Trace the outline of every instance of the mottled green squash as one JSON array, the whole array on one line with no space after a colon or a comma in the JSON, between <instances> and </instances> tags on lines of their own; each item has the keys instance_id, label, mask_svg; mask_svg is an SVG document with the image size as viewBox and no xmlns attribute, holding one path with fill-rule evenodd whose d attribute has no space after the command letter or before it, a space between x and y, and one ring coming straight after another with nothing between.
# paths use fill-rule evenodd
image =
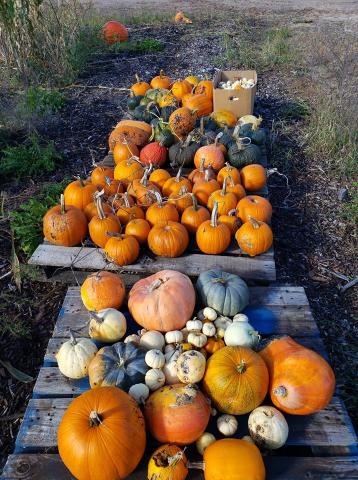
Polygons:
<instances>
[{"instance_id":1,"label":"mottled green squash","mask_svg":"<svg viewBox=\"0 0 358 480\"><path fill-rule=\"evenodd\" d=\"M161 109L161 117L164 122L169 122L169 118L170 116L178 107L174 105L169 105L171 106L166 106Z\"/></svg>"},{"instance_id":2,"label":"mottled green squash","mask_svg":"<svg viewBox=\"0 0 358 480\"><path fill-rule=\"evenodd\" d=\"M241 169L245 166L252 164L259 163L262 155L261 150L258 146L247 142L247 140L252 141L246 137L245 139L241 139L237 138L235 142L230 145L228 151L228 158L231 164L237 168Z\"/></svg>"},{"instance_id":3,"label":"mottled green squash","mask_svg":"<svg viewBox=\"0 0 358 480\"><path fill-rule=\"evenodd\" d=\"M137 96L133 96L128 98L127 102L127 106L129 110L133 110L138 106L139 106L141 101L144 97L139 95Z\"/></svg>"}]
</instances>

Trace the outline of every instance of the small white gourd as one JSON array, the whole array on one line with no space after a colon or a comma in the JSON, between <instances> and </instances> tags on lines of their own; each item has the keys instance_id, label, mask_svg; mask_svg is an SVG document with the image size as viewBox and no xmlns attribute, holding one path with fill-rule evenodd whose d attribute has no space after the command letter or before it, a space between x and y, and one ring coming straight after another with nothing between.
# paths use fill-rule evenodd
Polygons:
<instances>
[{"instance_id":1,"label":"small white gourd","mask_svg":"<svg viewBox=\"0 0 358 480\"><path fill-rule=\"evenodd\" d=\"M175 330L174 331L170 331L165 333L165 340L167 344L180 343L183 341L183 334L181 331Z\"/></svg>"},{"instance_id":2,"label":"small white gourd","mask_svg":"<svg viewBox=\"0 0 358 480\"><path fill-rule=\"evenodd\" d=\"M165 354L171 352L175 350L176 348L174 344L167 344L164 349L164 352Z\"/></svg>"},{"instance_id":3,"label":"small white gourd","mask_svg":"<svg viewBox=\"0 0 358 480\"><path fill-rule=\"evenodd\" d=\"M188 338L188 342L195 346L196 347L200 348L204 346L207 342L207 338L206 335L200 332L196 331L193 331L189 333Z\"/></svg>"},{"instance_id":4,"label":"small white gourd","mask_svg":"<svg viewBox=\"0 0 358 480\"><path fill-rule=\"evenodd\" d=\"M142 383L138 383L140 384L135 384L131 386L128 392L131 397L135 399L135 400L139 405L144 404L146 400L149 396L150 391L147 385L146 385Z\"/></svg>"},{"instance_id":5,"label":"small white gourd","mask_svg":"<svg viewBox=\"0 0 358 480\"><path fill-rule=\"evenodd\" d=\"M199 454L202 455L207 447L212 443L216 441L216 439L214 435L208 432L204 432L197 440L196 443L196 448Z\"/></svg>"},{"instance_id":6,"label":"small white gourd","mask_svg":"<svg viewBox=\"0 0 358 480\"><path fill-rule=\"evenodd\" d=\"M223 316L219 316L214 322L215 328L216 326L217 331L216 333L219 338L224 338L225 330L226 330L228 326L232 324L232 320L228 317Z\"/></svg>"},{"instance_id":7,"label":"small white gourd","mask_svg":"<svg viewBox=\"0 0 358 480\"><path fill-rule=\"evenodd\" d=\"M165 382L168 386L169 385L180 383L180 381L177 375L177 359L180 354L178 350L172 357L169 361L166 362L162 370L165 376Z\"/></svg>"},{"instance_id":8,"label":"small white gourd","mask_svg":"<svg viewBox=\"0 0 358 480\"><path fill-rule=\"evenodd\" d=\"M192 320L188 320L186 324L186 327L189 332L196 331L200 331L202 328L202 323L200 320L194 319Z\"/></svg>"},{"instance_id":9,"label":"small white gourd","mask_svg":"<svg viewBox=\"0 0 358 480\"><path fill-rule=\"evenodd\" d=\"M283 446L286 442L289 432L289 428L286 420L283 414L277 409L271 406L260 406L253 410L250 415L248 421L248 425L250 434L256 444L264 448L273 449L277 449Z\"/></svg>"},{"instance_id":10,"label":"small white gourd","mask_svg":"<svg viewBox=\"0 0 358 480\"><path fill-rule=\"evenodd\" d=\"M216 332L216 328L214 324L209 322L207 322L203 324L202 331L207 337L210 337L215 336Z\"/></svg>"},{"instance_id":11,"label":"small white gourd","mask_svg":"<svg viewBox=\"0 0 358 480\"><path fill-rule=\"evenodd\" d=\"M241 346L245 347L252 348L256 347L260 339L260 335L253 328L248 322L248 317L242 314L242 317L238 318L230 325L226 328L224 336L224 340L227 346Z\"/></svg>"},{"instance_id":12,"label":"small white gourd","mask_svg":"<svg viewBox=\"0 0 358 480\"><path fill-rule=\"evenodd\" d=\"M125 316L119 311L113 308L107 308L96 312L90 310L89 336L94 339L99 341L111 343L118 342L126 334L127 324Z\"/></svg>"},{"instance_id":13,"label":"small white gourd","mask_svg":"<svg viewBox=\"0 0 358 480\"><path fill-rule=\"evenodd\" d=\"M140 341L140 336L136 334L131 334L124 339L124 343L128 343L131 342L136 344L139 345Z\"/></svg>"},{"instance_id":14,"label":"small white gourd","mask_svg":"<svg viewBox=\"0 0 358 480\"><path fill-rule=\"evenodd\" d=\"M203 377L205 372L206 360L204 356L201 352L194 350L188 350L180 355L176 361L177 371L177 375L179 379L182 383L191 384L199 382Z\"/></svg>"},{"instance_id":15,"label":"small white gourd","mask_svg":"<svg viewBox=\"0 0 358 480\"><path fill-rule=\"evenodd\" d=\"M205 307L203 311L204 318L210 321L214 321L217 319L217 315L216 311L213 308L209 307Z\"/></svg>"},{"instance_id":16,"label":"small white gourd","mask_svg":"<svg viewBox=\"0 0 358 480\"><path fill-rule=\"evenodd\" d=\"M157 349L162 351L165 345L165 339L163 335L159 332L154 330L149 330L151 331L146 331L140 338L140 345L149 350L152 349Z\"/></svg>"},{"instance_id":17,"label":"small white gourd","mask_svg":"<svg viewBox=\"0 0 358 480\"><path fill-rule=\"evenodd\" d=\"M165 383L165 376L162 370L158 369L152 369L148 370L145 376L145 383L149 388L152 392L162 387Z\"/></svg>"},{"instance_id":18,"label":"small white gourd","mask_svg":"<svg viewBox=\"0 0 358 480\"><path fill-rule=\"evenodd\" d=\"M217 427L220 432L221 433L225 436L233 436L236 432L238 427L238 423L236 418L232 415L226 414L219 416L217 420Z\"/></svg>"},{"instance_id":19,"label":"small white gourd","mask_svg":"<svg viewBox=\"0 0 358 480\"><path fill-rule=\"evenodd\" d=\"M189 332L187 328L185 326L182 330L181 328L181 331L183 335L183 342L187 342L187 340Z\"/></svg>"},{"instance_id":20,"label":"small white gourd","mask_svg":"<svg viewBox=\"0 0 358 480\"><path fill-rule=\"evenodd\" d=\"M163 353L159 350L155 349L152 349L147 352L145 356L145 363L151 368L159 369L163 367L165 363L165 357Z\"/></svg>"},{"instance_id":21,"label":"small white gourd","mask_svg":"<svg viewBox=\"0 0 358 480\"><path fill-rule=\"evenodd\" d=\"M56 355L58 366L62 374L71 379L78 379L86 377L88 374L88 367L91 361L96 354L98 350L94 342L87 338L80 338L76 339L71 330L70 333L70 339L62 344Z\"/></svg>"},{"instance_id":22,"label":"small white gourd","mask_svg":"<svg viewBox=\"0 0 358 480\"><path fill-rule=\"evenodd\" d=\"M240 313L236 314L233 318L233 322L238 321L242 321L249 322L249 318L244 314L243 313Z\"/></svg>"}]
</instances>

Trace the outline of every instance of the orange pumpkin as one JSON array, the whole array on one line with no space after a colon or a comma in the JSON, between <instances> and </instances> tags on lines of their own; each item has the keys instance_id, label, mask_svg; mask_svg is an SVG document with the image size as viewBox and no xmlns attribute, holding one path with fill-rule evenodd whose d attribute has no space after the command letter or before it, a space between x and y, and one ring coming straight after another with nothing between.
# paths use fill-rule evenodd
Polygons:
<instances>
[{"instance_id":1,"label":"orange pumpkin","mask_svg":"<svg viewBox=\"0 0 358 480\"><path fill-rule=\"evenodd\" d=\"M198 94L205 94L211 101L213 98L213 82L209 80L203 80L199 82L195 88L195 93Z\"/></svg>"},{"instance_id":2,"label":"orange pumpkin","mask_svg":"<svg viewBox=\"0 0 358 480\"><path fill-rule=\"evenodd\" d=\"M147 82L141 81L138 75L136 73L135 77L136 79L136 83L133 84L130 88L131 91L137 96L144 96L149 89L151 88L149 84Z\"/></svg>"},{"instance_id":3,"label":"orange pumpkin","mask_svg":"<svg viewBox=\"0 0 358 480\"><path fill-rule=\"evenodd\" d=\"M236 207L237 203L237 199L234 193L227 191L227 181L229 177L226 177L224 180L223 186L221 190L214 191L209 197L207 207L208 205L209 210L212 210L214 206L214 202L218 204L218 215L226 215L230 211Z\"/></svg>"},{"instance_id":4,"label":"orange pumpkin","mask_svg":"<svg viewBox=\"0 0 358 480\"><path fill-rule=\"evenodd\" d=\"M167 180L172 177L171 176L170 174L167 170L163 169L156 169L151 173L149 177L149 181L155 185L158 189L162 190L163 187L166 181Z\"/></svg>"},{"instance_id":5,"label":"orange pumpkin","mask_svg":"<svg viewBox=\"0 0 358 480\"><path fill-rule=\"evenodd\" d=\"M155 439L162 443L173 443L179 445L186 445L197 440L204 431L209 421L210 415L210 407L205 397L195 385L174 384L163 387L151 394L145 404L144 413L149 431L153 435Z\"/></svg>"},{"instance_id":6,"label":"orange pumpkin","mask_svg":"<svg viewBox=\"0 0 358 480\"><path fill-rule=\"evenodd\" d=\"M155 192L159 192L158 188L155 185L148 181L149 171L145 169L143 176L140 180L138 179L133 180L128 186L127 192L135 198L138 205L140 205L144 207L148 207L156 201Z\"/></svg>"},{"instance_id":7,"label":"orange pumpkin","mask_svg":"<svg viewBox=\"0 0 358 480\"><path fill-rule=\"evenodd\" d=\"M139 155L139 150L137 146L132 142L128 140L123 139L123 141L119 142L119 141L115 143L113 150L113 158L116 164L120 163L120 162L128 160L134 156L138 157Z\"/></svg>"},{"instance_id":8,"label":"orange pumpkin","mask_svg":"<svg viewBox=\"0 0 358 480\"><path fill-rule=\"evenodd\" d=\"M179 100L180 100L184 97L183 96L191 92L192 88L191 84L185 80L181 81L177 81L173 83L172 88L171 90L174 96Z\"/></svg>"},{"instance_id":9,"label":"orange pumpkin","mask_svg":"<svg viewBox=\"0 0 358 480\"><path fill-rule=\"evenodd\" d=\"M90 182L83 180L79 177L78 179L70 183L66 188L64 192L64 199L67 206L71 205L78 208L82 210L89 204L93 201L93 196L97 191L97 187Z\"/></svg>"},{"instance_id":10,"label":"orange pumpkin","mask_svg":"<svg viewBox=\"0 0 358 480\"><path fill-rule=\"evenodd\" d=\"M208 200L210 195L215 191L220 189L220 184L214 179L210 179L208 168L205 173L204 180L199 180L194 184L193 188L193 192L196 196L200 204L207 207Z\"/></svg>"},{"instance_id":11,"label":"orange pumpkin","mask_svg":"<svg viewBox=\"0 0 358 480\"><path fill-rule=\"evenodd\" d=\"M165 332L183 328L192 315L194 310L196 298L195 291L191 281L187 276L180 272L172 270L163 270L140 280L135 283L129 293L128 302L128 308L132 316L137 323L148 330L156 330Z\"/></svg>"},{"instance_id":12,"label":"orange pumpkin","mask_svg":"<svg viewBox=\"0 0 358 480\"><path fill-rule=\"evenodd\" d=\"M250 216L258 221L269 223L271 219L272 213L272 207L269 201L266 199L257 195L251 195L245 197L241 199L237 205L237 215L241 220L244 223L248 221Z\"/></svg>"},{"instance_id":13,"label":"orange pumpkin","mask_svg":"<svg viewBox=\"0 0 358 480\"><path fill-rule=\"evenodd\" d=\"M185 80L190 83L194 88L199 82L200 81L198 77L193 75L190 75L186 77Z\"/></svg>"},{"instance_id":14,"label":"orange pumpkin","mask_svg":"<svg viewBox=\"0 0 358 480\"><path fill-rule=\"evenodd\" d=\"M86 216L88 223L96 214L97 216L97 206L95 201L92 202L88 204L87 204L85 208L84 207L84 212ZM113 213L112 209L108 203L104 202L102 202L102 207L103 209L105 214L108 214Z\"/></svg>"},{"instance_id":15,"label":"orange pumpkin","mask_svg":"<svg viewBox=\"0 0 358 480\"><path fill-rule=\"evenodd\" d=\"M126 192L122 197L124 202L123 206L118 206L116 214L121 224L126 225L130 221L134 219L144 219L145 215L142 209L138 205L130 204L128 192Z\"/></svg>"},{"instance_id":16,"label":"orange pumpkin","mask_svg":"<svg viewBox=\"0 0 358 480\"><path fill-rule=\"evenodd\" d=\"M118 163L115 168L114 173L114 178L119 181L120 181L125 185L129 185L129 183L136 179L141 179L144 173L144 169L138 161L132 158Z\"/></svg>"},{"instance_id":17,"label":"orange pumpkin","mask_svg":"<svg viewBox=\"0 0 358 480\"><path fill-rule=\"evenodd\" d=\"M123 192L124 192L124 188L122 183L118 180L114 179L111 179L108 177L105 178L104 193L107 198Z\"/></svg>"},{"instance_id":18,"label":"orange pumpkin","mask_svg":"<svg viewBox=\"0 0 358 480\"><path fill-rule=\"evenodd\" d=\"M188 474L188 470L186 466L187 460L184 451L175 445L166 444L161 446L154 452L149 461L147 478L153 480L157 479L168 480L185 480Z\"/></svg>"},{"instance_id":19,"label":"orange pumpkin","mask_svg":"<svg viewBox=\"0 0 358 480\"><path fill-rule=\"evenodd\" d=\"M205 161L205 158L201 160L201 162L200 167L195 169L189 174L188 178L193 184L197 182L197 181L204 180L205 178L205 173L208 169L208 178L211 179L216 179L216 175L213 169L210 167L207 169L205 169L204 165Z\"/></svg>"},{"instance_id":20,"label":"orange pumpkin","mask_svg":"<svg viewBox=\"0 0 358 480\"><path fill-rule=\"evenodd\" d=\"M212 101L207 95L203 94L194 94L196 95L186 97L184 103L183 101L183 106L187 107L192 110L196 111L198 118L200 118L209 115L213 110L213 106Z\"/></svg>"},{"instance_id":21,"label":"orange pumpkin","mask_svg":"<svg viewBox=\"0 0 358 480\"><path fill-rule=\"evenodd\" d=\"M205 221L210 220L210 214L207 208L198 205L198 203L194 194L191 194L192 206L187 207L182 213L181 222L186 228L190 234L195 234L199 226Z\"/></svg>"},{"instance_id":22,"label":"orange pumpkin","mask_svg":"<svg viewBox=\"0 0 358 480\"><path fill-rule=\"evenodd\" d=\"M192 205L192 201L191 199L190 192L188 192L185 186L182 186L182 187L179 193L172 193L169 195L168 202L169 203L173 204L179 213L181 215L184 211L184 210Z\"/></svg>"},{"instance_id":23,"label":"orange pumpkin","mask_svg":"<svg viewBox=\"0 0 358 480\"><path fill-rule=\"evenodd\" d=\"M221 338L215 337L209 337L207 342L204 347L207 353L212 354L224 347L225 347L225 343Z\"/></svg>"},{"instance_id":24,"label":"orange pumpkin","mask_svg":"<svg viewBox=\"0 0 358 480\"><path fill-rule=\"evenodd\" d=\"M123 142L125 140L133 143L137 146L142 146L149 142L148 141L152 133L152 127L147 123L142 121L132 120L125 119L120 121L112 131L109 137L109 148L112 152L114 147L117 142Z\"/></svg>"},{"instance_id":25,"label":"orange pumpkin","mask_svg":"<svg viewBox=\"0 0 358 480\"><path fill-rule=\"evenodd\" d=\"M166 106L176 106L177 104L177 100L175 96L171 93L169 92L161 95L160 96L157 103L158 103L159 108L162 108Z\"/></svg>"},{"instance_id":26,"label":"orange pumpkin","mask_svg":"<svg viewBox=\"0 0 358 480\"><path fill-rule=\"evenodd\" d=\"M174 205L168 203L164 203L161 196L158 192L154 192L157 200L156 203L151 205L146 212L146 219L149 223L152 226L160 222L164 221L168 221L170 220L175 222L179 222L179 215L177 210Z\"/></svg>"},{"instance_id":27,"label":"orange pumpkin","mask_svg":"<svg viewBox=\"0 0 358 480\"><path fill-rule=\"evenodd\" d=\"M235 184L231 177L226 177L227 183L227 184L226 188L227 192L234 194L236 198L237 203L238 202L243 198L246 196L246 192L244 188L241 184Z\"/></svg>"},{"instance_id":28,"label":"orange pumpkin","mask_svg":"<svg viewBox=\"0 0 358 480\"><path fill-rule=\"evenodd\" d=\"M259 255L269 250L273 242L273 234L271 228L266 223L258 221L251 217L249 217L249 221L244 223L237 231L235 235L235 238L241 250L251 256Z\"/></svg>"},{"instance_id":29,"label":"orange pumpkin","mask_svg":"<svg viewBox=\"0 0 358 480\"><path fill-rule=\"evenodd\" d=\"M185 186L188 192L192 192L192 185L190 181L186 178L181 176L182 168L179 168L177 175L174 177L170 177L164 184L162 190L164 196L169 197L170 194L179 194L183 186Z\"/></svg>"},{"instance_id":30,"label":"orange pumpkin","mask_svg":"<svg viewBox=\"0 0 358 480\"><path fill-rule=\"evenodd\" d=\"M132 473L139 463L144 453L146 442L146 436L144 419L140 409L134 400L128 394L116 387L100 387L95 389L91 389L74 399L67 408L61 420L57 433L59 454L62 460L73 476L81 480L92 478L96 478L104 480L123 479Z\"/></svg>"},{"instance_id":31,"label":"orange pumpkin","mask_svg":"<svg viewBox=\"0 0 358 480\"><path fill-rule=\"evenodd\" d=\"M138 243L141 245L145 244L151 228L149 224L146 220L139 218L135 218L137 219L130 220L127 224L125 228L125 234L130 235L137 239Z\"/></svg>"},{"instance_id":32,"label":"orange pumpkin","mask_svg":"<svg viewBox=\"0 0 358 480\"><path fill-rule=\"evenodd\" d=\"M201 251L207 254L219 254L225 251L231 243L231 234L229 229L226 225L217 223L218 203L215 201L212 212L211 219L204 222L198 227L196 234L196 241L198 246Z\"/></svg>"},{"instance_id":33,"label":"orange pumpkin","mask_svg":"<svg viewBox=\"0 0 358 480\"><path fill-rule=\"evenodd\" d=\"M70 247L80 244L85 238L87 233L87 220L83 211L73 206L66 206L65 204L64 195L61 195L61 200L60 205L57 205L48 210L43 219L43 231L45 239L52 244Z\"/></svg>"},{"instance_id":34,"label":"orange pumpkin","mask_svg":"<svg viewBox=\"0 0 358 480\"><path fill-rule=\"evenodd\" d=\"M236 415L241 415L250 412L262 403L268 391L269 377L268 371L265 363L259 355L250 349L245 347L224 347L216 352L208 359L206 371L203 380L203 387L214 403L217 409L221 412Z\"/></svg>"},{"instance_id":35,"label":"orange pumpkin","mask_svg":"<svg viewBox=\"0 0 358 480\"><path fill-rule=\"evenodd\" d=\"M207 145L199 148L196 152L194 158L194 163L197 168L200 168L200 166L204 161L204 168L208 168L210 167L216 171L219 171L224 165L225 161L223 153L220 148L219 148L214 145Z\"/></svg>"},{"instance_id":36,"label":"orange pumpkin","mask_svg":"<svg viewBox=\"0 0 358 480\"><path fill-rule=\"evenodd\" d=\"M263 189L267 182L266 169L262 165L258 164L252 164L244 167L241 171L241 176L243 185L246 190L251 191L258 191Z\"/></svg>"},{"instance_id":37,"label":"orange pumpkin","mask_svg":"<svg viewBox=\"0 0 358 480\"><path fill-rule=\"evenodd\" d=\"M131 196L126 192L122 194L117 194L113 196L108 199L108 202L111 207L113 211L117 211L120 207L125 206L131 206L135 205L135 202L133 197Z\"/></svg>"},{"instance_id":38,"label":"orange pumpkin","mask_svg":"<svg viewBox=\"0 0 358 480\"><path fill-rule=\"evenodd\" d=\"M162 69L161 68L160 73L160 74L152 79L150 84L151 88L156 89L169 89L169 88L171 84L171 80L168 76L164 75L164 73Z\"/></svg>"},{"instance_id":39,"label":"orange pumpkin","mask_svg":"<svg viewBox=\"0 0 358 480\"><path fill-rule=\"evenodd\" d=\"M93 185L100 189L104 188L104 187L106 183L106 179L109 178L110 180L114 178L114 169L112 168L101 165L97 165L94 169L91 174L91 181Z\"/></svg>"},{"instance_id":40,"label":"orange pumpkin","mask_svg":"<svg viewBox=\"0 0 358 480\"><path fill-rule=\"evenodd\" d=\"M169 125L171 130L177 137L181 139L194 129L196 123L197 117L196 112L191 110L186 107L182 107L177 109L170 115L169 120Z\"/></svg>"},{"instance_id":41,"label":"orange pumpkin","mask_svg":"<svg viewBox=\"0 0 358 480\"><path fill-rule=\"evenodd\" d=\"M185 227L178 222L170 221L161 222L154 225L151 230L148 237L148 245L151 251L158 256L169 257L178 257L185 251L189 243L189 236Z\"/></svg>"},{"instance_id":42,"label":"orange pumpkin","mask_svg":"<svg viewBox=\"0 0 358 480\"><path fill-rule=\"evenodd\" d=\"M137 259L139 255L140 248L137 239L133 236L125 234L114 234L106 243L104 250L107 258L112 261L118 265L128 265L134 263Z\"/></svg>"},{"instance_id":43,"label":"orange pumpkin","mask_svg":"<svg viewBox=\"0 0 358 480\"><path fill-rule=\"evenodd\" d=\"M236 233L241 224L240 220L237 218L235 209L231 209L227 214L221 215L219 216L218 221L219 223L224 224L228 227L233 237Z\"/></svg>"},{"instance_id":44,"label":"orange pumpkin","mask_svg":"<svg viewBox=\"0 0 358 480\"><path fill-rule=\"evenodd\" d=\"M225 177L231 177L231 178L235 184L241 184L241 180L240 171L235 167L231 165L227 162L223 168L218 172L217 176L217 180L222 187Z\"/></svg>"},{"instance_id":45,"label":"orange pumpkin","mask_svg":"<svg viewBox=\"0 0 358 480\"><path fill-rule=\"evenodd\" d=\"M81 298L84 305L89 311L97 311L108 308L112 308L117 309L121 307L125 298L125 286L123 281L119 275L108 271L99 271L88 275L80 289Z\"/></svg>"},{"instance_id":46,"label":"orange pumpkin","mask_svg":"<svg viewBox=\"0 0 358 480\"><path fill-rule=\"evenodd\" d=\"M98 247L104 248L106 244L110 237L109 233L119 233L121 228L120 222L117 216L112 213L106 215L102 207L102 202L99 196L96 199L97 210L97 214L91 220L88 225L90 238Z\"/></svg>"},{"instance_id":47,"label":"orange pumpkin","mask_svg":"<svg viewBox=\"0 0 358 480\"><path fill-rule=\"evenodd\" d=\"M128 38L128 31L124 25L117 21L109 21L103 26L102 33L104 38L107 44L112 45L113 43L126 41Z\"/></svg>"}]
</instances>

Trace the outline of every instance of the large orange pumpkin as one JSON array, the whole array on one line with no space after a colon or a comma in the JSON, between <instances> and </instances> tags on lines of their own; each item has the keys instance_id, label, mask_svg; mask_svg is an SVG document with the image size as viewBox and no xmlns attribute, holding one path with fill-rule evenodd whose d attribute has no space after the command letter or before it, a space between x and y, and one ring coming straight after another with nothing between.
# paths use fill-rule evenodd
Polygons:
<instances>
[{"instance_id":1,"label":"large orange pumpkin","mask_svg":"<svg viewBox=\"0 0 358 480\"><path fill-rule=\"evenodd\" d=\"M258 221L269 223L271 219L272 213L272 207L269 201L266 199L257 195L250 195L241 199L237 205L237 215L243 223L248 221L250 217L254 218Z\"/></svg>"},{"instance_id":2,"label":"large orange pumpkin","mask_svg":"<svg viewBox=\"0 0 358 480\"><path fill-rule=\"evenodd\" d=\"M61 420L58 430L58 448L61 459L73 475L80 480L97 479L105 480L124 479L137 467L144 453L146 442L146 436L144 418L136 402L125 392L115 387L100 387L96 389L89 390L73 400L66 410Z\"/></svg>"},{"instance_id":3,"label":"large orange pumpkin","mask_svg":"<svg viewBox=\"0 0 358 480\"><path fill-rule=\"evenodd\" d=\"M275 406L286 413L297 415L308 415L324 409L330 403L335 387L335 375L329 364L316 352L301 345L288 336L271 340L259 353L265 362L269 371L270 379L270 391L271 399Z\"/></svg>"},{"instance_id":4,"label":"large orange pumpkin","mask_svg":"<svg viewBox=\"0 0 358 480\"><path fill-rule=\"evenodd\" d=\"M173 443L179 445L186 445L197 440L205 430L209 421L210 415L210 409L209 404L204 396L195 385L174 384L163 387L151 394L145 404L144 412L148 428L155 439L162 443Z\"/></svg>"},{"instance_id":5,"label":"large orange pumpkin","mask_svg":"<svg viewBox=\"0 0 358 480\"><path fill-rule=\"evenodd\" d=\"M224 165L225 161L223 153L221 149L214 145L207 145L199 148L196 152L194 158L194 163L196 168L200 168L200 166L204 161L204 168L211 168L218 172Z\"/></svg>"},{"instance_id":6,"label":"large orange pumpkin","mask_svg":"<svg viewBox=\"0 0 358 480\"><path fill-rule=\"evenodd\" d=\"M163 221L155 224L152 228L148 236L148 246L153 253L159 256L174 258L182 255L188 246L189 242L189 235L185 227L181 224L177 222L168 220L170 221Z\"/></svg>"},{"instance_id":7,"label":"large orange pumpkin","mask_svg":"<svg viewBox=\"0 0 358 480\"><path fill-rule=\"evenodd\" d=\"M221 224L217 222L218 207L218 203L214 202L211 218L211 220L204 221L198 228L196 234L196 241L198 246L201 251L207 254L219 254L224 252L230 244L231 240L231 233L229 228L225 224Z\"/></svg>"},{"instance_id":8,"label":"large orange pumpkin","mask_svg":"<svg viewBox=\"0 0 358 480\"><path fill-rule=\"evenodd\" d=\"M260 356L249 348L241 347L224 347L216 352L209 358L203 382L204 389L213 401L218 410L222 412L237 415L248 413L261 404L267 393L269 381L268 371L265 363Z\"/></svg>"},{"instance_id":9,"label":"large orange pumpkin","mask_svg":"<svg viewBox=\"0 0 358 480\"><path fill-rule=\"evenodd\" d=\"M252 164L248 165L241 169L241 177L244 188L249 191L258 191L263 189L266 184L267 180L266 169L262 165L258 164Z\"/></svg>"},{"instance_id":10,"label":"large orange pumpkin","mask_svg":"<svg viewBox=\"0 0 358 480\"><path fill-rule=\"evenodd\" d=\"M213 104L211 99L205 94L196 94L192 96L188 95L183 103L183 106L187 107L192 110L195 110L199 118L209 115L213 110Z\"/></svg>"},{"instance_id":11,"label":"large orange pumpkin","mask_svg":"<svg viewBox=\"0 0 358 480\"><path fill-rule=\"evenodd\" d=\"M246 222L236 231L235 237L241 250L252 257L266 252L272 246L273 240L273 234L271 228L266 223L258 221L250 217L248 222Z\"/></svg>"},{"instance_id":12,"label":"large orange pumpkin","mask_svg":"<svg viewBox=\"0 0 358 480\"><path fill-rule=\"evenodd\" d=\"M89 275L85 280L80 289L81 298L85 307L91 311L98 311L107 308L113 308L118 309L123 303L125 296L125 287L123 281L119 275L108 271L99 271Z\"/></svg>"},{"instance_id":13,"label":"large orange pumpkin","mask_svg":"<svg viewBox=\"0 0 358 480\"><path fill-rule=\"evenodd\" d=\"M189 278L185 275L179 272L171 270L164 270L136 282L129 293L128 304L129 311L136 322L148 330L170 331L183 328L186 323L191 317L193 313L195 305L195 290Z\"/></svg>"},{"instance_id":14,"label":"large orange pumpkin","mask_svg":"<svg viewBox=\"0 0 358 480\"><path fill-rule=\"evenodd\" d=\"M125 41L128 39L128 30L124 25L117 21L108 21L104 26L102 32L105 40L107 44L112 45L113 43Z\"/></svg>"},{"instance_id":15,"label":"large orange pumpkin","mask_svg":"<svg viewBox=\"0 0 358 480\"><path fill-rule=\"evenodd\" d=\"M112 152L114 147L117 142L122 142L126 140L131 142L138 146L142 146L147 143L152 133L152 129L150 125L142 121L130 120L126 119L120 121L112 131L109 137L109 147Z\"/></svg>"},{"instance_id":16,"label":"large orange pumpkin","mask_svg":"<svg viewBox=\"0 0 358 480\"><path fill-rule=\"evenodd\" d=\"M72 182L68 185L64 191L64 199L67 206L71 205L80 209L84 210L87 205L93 201L93 196L97 191L97 187L90 182L83 180L80 178Z\"/></svg>"}]
</instances>

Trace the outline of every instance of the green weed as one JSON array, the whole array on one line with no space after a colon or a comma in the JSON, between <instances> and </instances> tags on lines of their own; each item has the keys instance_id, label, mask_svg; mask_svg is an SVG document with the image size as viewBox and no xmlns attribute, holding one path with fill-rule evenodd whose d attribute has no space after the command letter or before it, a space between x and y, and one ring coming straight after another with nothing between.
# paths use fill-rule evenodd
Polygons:
<instances>
[{"instance_id":1,"label":"green weed","mask_svg":"<svg viewBox=\"0 0 358 480\"><path fill-rule=\"evenodd\" d=\"M164 50L166 46L162 42L155 39L145 39L141 40L137 40L129 41L121 43L117 43L111 46L112 51L118 52L145 53L158 52Z\"/></svg>"},{"instance_id":2,"label":"green weed","mask_svg":"<svg viewBox=\"0 0 358 480\"><path fill-rule=\"evenodd\" d=\"M348 202L343 204L343 214L344 218L353 224L356 229L358 228L358 182L354 182L351 189L350 193L350 197Z\"/></svg>"},{"instance_id":3,"label":"green weed","mask_svg":"<svg viewBox=\"0 0 358 480\"><path fill-rule=\"evenodd\" d=\"M31 329L29 324L24 320L20 314L13 317L9 317L5 312L4 314L0 314L0 337L6 334L10 334L12 337L19 338L31 338ZM1 300L4 301L4 296L1 294Z\"/></svg>"},{"instance_id":4,"label":"green weed","mask_svg":"<svg viewBox=\"0 0 358 480\"><path fill-rule=\"evenodd\" d=\"M282 106L279 110L279 117L284 120L290 121L295 120L300 120L310 115L311 109L309 105L306 101L302 100L292 101L288 102Z\"/></svg>"},{"instance_id":5,"label":"green weed","mask_svg":"<svg viewBox=\"0 0 358 480\"><path fill-rule=\"evenodd\" d=\"M58 111L63 107L65 102L64 97L58 90L52 90L39 87L29 87L25 92L24 101L24 105L27 111L36 114L40 116L44 116L50 113L54 113Z\"/></svg>"},{"instance_id":6,"label":"green weed","mask_svg":"<svg viewBox=\"0 0 358 480\"><path fill-rule=\"evenodd\" d=\"M272 29L267 32L263 43L261 47L260 56L261 65L265 68L272 68L281 65L289 64L292 61L293 55L289 40L291 36L290 29L283 27L282 28Z\"/></svg>"}]
</instances>

